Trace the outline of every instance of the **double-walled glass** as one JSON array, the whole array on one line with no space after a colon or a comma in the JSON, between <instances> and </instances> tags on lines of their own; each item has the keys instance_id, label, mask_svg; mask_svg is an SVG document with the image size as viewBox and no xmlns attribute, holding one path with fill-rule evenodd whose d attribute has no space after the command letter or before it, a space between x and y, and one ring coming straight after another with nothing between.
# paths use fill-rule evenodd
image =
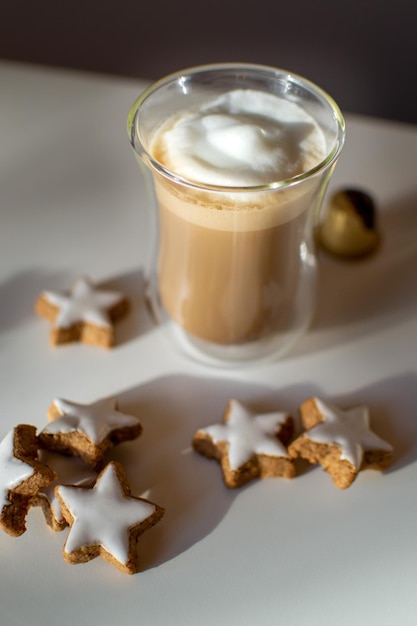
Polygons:
<instances>
[{"instance_id":1,"label":"double-walled glass","mask_svg":"<svg viewBox=\"0 0 417 626\"><path fill-rule=\"evenodd\" d=\"M153 255L146 272L147 298L155 318L183 351L198 360L217 365L252 363L277 357L285 353L308 326L313 315L316 280L316 261L314 249L314 227L327 185L344 141L344 120L335 102L319 88L303 78L278 69L254 65L231 64L195 67L168 76L150 87L135 102L128 116L128 132L130 141L149 185L149 207L153 223ZM325 137L325 157L311 169L286 180L277 179L267 184L230 187L204 184L186 179L166 167L153 156L150 146L155 133L169 117L183 110L202 106L209 100L235 89L264 91L296 104L315 120Z\"/></svg>"}]
</instances>

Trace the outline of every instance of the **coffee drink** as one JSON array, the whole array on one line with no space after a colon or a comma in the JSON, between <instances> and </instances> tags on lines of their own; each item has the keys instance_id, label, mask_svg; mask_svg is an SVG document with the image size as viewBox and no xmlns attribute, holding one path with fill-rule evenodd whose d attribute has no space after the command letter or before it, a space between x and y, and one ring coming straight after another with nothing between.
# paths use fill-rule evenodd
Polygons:
<instances>
[{"instance_id":1,"label":"coffee drink","mask_svg":"<svg viewBox=\"0 0 417 626\"><path fill-rule=\"evenodd\" d=\"M159 247L158 276L160 299L171 319L192 336L215 344L238 345L287 329L291 323L301 275L308 260L308 248L313 207L319 202L322 179L313 175L306 181L302 175L322 162L326 153L325 138L318 124L296 104L274 95L254 90L233 90L219 96L202 106L175 114L155 131L150 150L152 157L175 175L169 178L155 169L153 176L159 208ZM280 184L293 178L292 184Z\"/></svg>"}]
</instances>

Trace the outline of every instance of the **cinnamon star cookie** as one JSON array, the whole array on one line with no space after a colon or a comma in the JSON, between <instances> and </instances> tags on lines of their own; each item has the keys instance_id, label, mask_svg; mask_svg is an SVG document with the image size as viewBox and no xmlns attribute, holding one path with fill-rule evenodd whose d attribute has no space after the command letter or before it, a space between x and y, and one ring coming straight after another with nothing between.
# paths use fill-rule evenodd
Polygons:
<instances>
[{"instance_id":1,"label":"cinnamon star cookie","mask_svg":"<svg viewBox=\"0 0 417 626\"><path fill-rule=\"evenodd\" d=\"M292 435L293 427L293 420L287 413L279 412L260 414L253 413L243 404L235 400L230 400L222 422L196 431L192 443L194 449L202 455L216 460L221 464L223 479L227 487L234 488L239 487L256 477L264 478L269 477L281 477L292 478L295 473L293 463L284 444L288 443Z\"/></svg>"},{"instance_id":2,"label":"cinnamon star cookie","mask_svg":"<svg viewBox=\"0 0 417 626\"><path fill-rule=\"evenodd\" d=\"M114 323L126 314L129 309L129 301L124 295L113 291L107 291L97 288L87 277L81 277L74 284L69 292L44 291L36 301L35 310L38 315L45 318L53 324L50 334L50 341L52 345L57 345L77 341L109 348L115 344Z\"/></svg>"},{"instance_id":3,"label":"cinnamon star cookie","mask_svg":"<svg viewBox=\"0 0 417 626\"><path fill-rule=\"evenodd\" d=\"M103 456L114 445L137 438L142 433L142 425L138 418L124 413L118 410L116 398L104 398L90 404L79 404L58 398L54 400L48 411L49 424L40 432L39 439L43 448L54 451L78 456L89 466L100 469L104 461Z\"/></svg>"},{"instance_id":4,"label":"cinnamon star cookie","mask_svg":"<svg viewBox=\"0 0 417 626\"><path fill-rule=\"evenodd\" d=\"M136 573L139 568L137 549L137 540L145 531L154 525L162 518L165 510L148 500L132 495L121 463L110 462L98 477L95 485L91 488L80 486L60 486L55 489L64 516L70 526L70 530L63 551L64 559L70 563L83 563L100 556L123 572L130 574Z\"/></svg>"},{"instance_id":5,"label":"cinnamon star cookie","mask_svg":"<svg viewBox=\"0 0 417 626\"><path fill-rule=\"evenodd\" d=\"M392 459L392 446L370 430L369 422L369 410L363 406L342 410L317 398L311 398L303 403L300 408L301 418L306 431L289 445L289 452L292 457L301 457L312 463L319 463L332 478L336 486L342 489L349 487L355 479L359 471L370 468L380 470L385 469L390 463Z\"/></svg>"}]
</instances>

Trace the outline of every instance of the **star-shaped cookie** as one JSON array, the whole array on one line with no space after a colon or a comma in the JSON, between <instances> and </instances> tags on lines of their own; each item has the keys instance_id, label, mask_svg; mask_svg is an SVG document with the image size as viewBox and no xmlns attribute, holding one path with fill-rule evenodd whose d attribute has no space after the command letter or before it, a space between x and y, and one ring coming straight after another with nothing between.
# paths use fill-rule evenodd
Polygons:
<instances>
[{"instance_id":1,"label":"star-shaped cookie","mask_svg":"<svg viewBox=\"0 0 417 626\"><path fill-rule=\"evenodd\" d=\"M319 463L331 476L335 484L342 489L349 487L355 479L359 471L369 468L382 470L388 466L392 459L392 446L370 430L369 412L366 406L360 406L345 410L340 409L317 398L310 398L301 405L300 410L303 425L307 430L289 445L289 451L292 457L302 457L313 463Z\"/></svg>"},{"instance_id":2,"label":"star-shaped cookie","mask_svg":"<svg viewBox=\"0 0 417 626\"><path fill-rule=\"evenodd\" d=\"M293 428L293 420L287 413L277 412L258 414L252 412L243 404L235 400L230 400L222 422L199 430L195 433L192 444L195 450L206 457L216 459L221 465L224 481L227 487L234 488L241 486L256 477L262 478L279 476L290 478L294 476L294 466L285 447L291 437Z\"/></svg>"},{"instance_id":3,"label":"star-shaped cookie","mask_svg":"<svg viewBox=\"0 0 417 626\"><path fill-rule=\"evenodd\" d=\"M38 443L35 426L21 424L10 430L0 444L0 527L12 536L20 536L26 529L26 516L31 504L32 499L42 487L46 486L54 480L55 474L50 468L38 460Z\"/></svg>"},{"instance_id":4,"label":"star-shaped cookie","mask_svg":"<svg viewBox=\"0 0 417 626\"><path fill-rule=\"evenodd\" d=\"M129 301L124 295L117 292L99 289L86 277L80 277L73 285L69 292L44 291L38 298L35 305L35 310L38 315L45 318L52 323L50 335L50 341L52 345L57 345L77 341L109 348L115 344L114 323L126 314L129 308Z\"/></svg>"},{"instance_id":5,"label":"star-shaped cookie","mask_svg":"<svg viewBox=\"0 0 417 626\"><path fill-rule=\"evenodd\" d=\"M98 477L95 485L91 488L79 486L58 486L56 492L64 516L70 526L70 530L63 551L64 559L70 563L83 563L100 556L125 573L133 574L138 571L138 557L136 544L139 536L159 521L163 515L164 509L146 499L132 496L123 467L118 462L110 462Z\"/></svg>"},{"instance_id":6,"label":"star-shaped cookie","mask_svg":"<svg viewBox=\"0 0 417 626\"><path fill-rule=\"evenodd\" d=\"M101 467L104 461L103 456L114 445L137 438L142 433L142 426L138 418L118 411L116 397L101 399L90 404L80 404L59 398L54 400L48 411L49 424L40 432L39 439L42 447L54 451L78 456L88 465L97 469Z\"/></svg>"}]
</instances>

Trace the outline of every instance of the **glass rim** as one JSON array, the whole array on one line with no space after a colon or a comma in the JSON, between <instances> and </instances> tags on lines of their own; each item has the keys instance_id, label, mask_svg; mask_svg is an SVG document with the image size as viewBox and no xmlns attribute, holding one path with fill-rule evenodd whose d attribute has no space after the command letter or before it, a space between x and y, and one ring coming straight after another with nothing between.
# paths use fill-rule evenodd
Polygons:
<instances>
[{"instance_id":1,"label":"glass rim","mask_svg":"<svg viewBox=\"0 0 417 626\"><path fill-rule=\"evenodd\" d=\"M324 90L313 82L296 73L266 65L249 63L215 63L211 64L192 66L169 74L149 85L138 97L130 108L127 119L127 131L130 142L136 154L140 157L146 156L146 163L157 172L169 180L182 185L199 190L206 190L211 192L234 193L244 192L246 193L268 191L289 187L311 178L329 168L337 159L343 146L345 138L345 122L344 117L336 101ZM263 71L272 75L284 77L293 83L298 83L315 95L328 107L337 126L337 138L331 151L318 164L302 173L292 177L258 185L240 186L234 186L216 185L190 180L179 175L166 167L153 157L145 147L139 135L136 131L136 120L141 105L154 93L161 88L184 77L216 71L246 70L253 71ZM137 151L137 142L140 146L141 152Z\"/></svg>"}]
</instances>

